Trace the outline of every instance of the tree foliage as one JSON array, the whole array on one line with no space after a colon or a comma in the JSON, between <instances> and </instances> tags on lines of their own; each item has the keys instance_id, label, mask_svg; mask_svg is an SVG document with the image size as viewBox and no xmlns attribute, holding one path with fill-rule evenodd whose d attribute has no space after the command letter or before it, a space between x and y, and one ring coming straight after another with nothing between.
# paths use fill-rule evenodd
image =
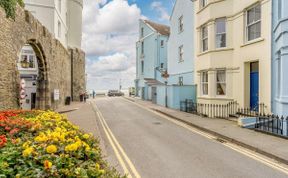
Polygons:
<instances>
[{"instance_id":1,"label":"tree foliage","mask_svg":"<svg viewBox=\"0 0 288 178\"><path fill-rule=\"evenodd\" d=\"M15 19L16 11L17 4L18 4L23 7L24 7L24 3L23 0L0 0L0 6L3 7L6 13L7 18L10 18Z\"/></svg>"}]
</instances>

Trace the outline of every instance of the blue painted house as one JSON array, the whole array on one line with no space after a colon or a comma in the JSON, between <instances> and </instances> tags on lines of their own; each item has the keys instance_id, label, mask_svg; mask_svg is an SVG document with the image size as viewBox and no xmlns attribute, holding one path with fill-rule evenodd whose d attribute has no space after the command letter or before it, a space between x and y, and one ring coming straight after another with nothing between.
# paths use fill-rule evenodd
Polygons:
<instances>
[{"instance_id":1,"label":"blue painted house","mask_svg":"<svg viewBox=\"0 0 288 178\"><path fill-rule=\"evenodd\" d=\"M160 24L147 20L142 20L142 18L139 22L139 39L136 44L136 81L135 79L136 96L137 96L145 100L150 100L154 103L157 103L157 87L163 86L165 82L165 78L162 78L162 74L167 71L167 42L170 31L170 29L168 26Z\"/></svg>"},{"instance_id":2,"label":"blue painted house","mask_svg":"<svg viewBox=\"0 0 288 178\"><path fill-rule=\"evenodd\" d=\"M288 0L273 0L272 3L272 111L274 114L288 116L288 10L287 12L288 6Z\"/></svg>"},{"instance_id":3,"label":"blue painted house","mask_svg":"<svg viewBox=\"0 0 288 178\"><path fill-rule=\"evenodd\" d=\"M167 91L168 99L167 103L168 107L176 109L180 109L180 101L184 101L186 99L192 99L196 102L196 87L194 84L194 59L195 54L194 39L195 35L194 30L194 4L196 3L189 0L176 0L170 19L170 34L168 42L168 73L169 75ZM160 93L166 93L162 87L163 92L157 92ZM165 101L161 102L163 106Z\"/></svg>"}]
</instances>

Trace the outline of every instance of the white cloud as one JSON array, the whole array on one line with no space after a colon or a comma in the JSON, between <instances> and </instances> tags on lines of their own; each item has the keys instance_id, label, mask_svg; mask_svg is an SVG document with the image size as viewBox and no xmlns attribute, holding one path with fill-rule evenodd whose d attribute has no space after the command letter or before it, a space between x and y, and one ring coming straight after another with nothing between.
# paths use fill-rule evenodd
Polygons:
<instances>
[{"instance_id":1,"label":"white cloud","mask_svg":"<svg viewBox=\"0 0 288 178\"><path fill-rule=\"evenodd\" d=\"M168 11L167 13L167 9L163 6L162 2L158 1L155 1L151 3L151 8L152 10L156 10L159 14L160 16L160 20L163 21L168 21L170 17Z\"/></svg>"},{"instance_id":2,"label":"white cloud","mask_svg":"<svg viewBox=\"0 0 288 178\"><path fill-rule=\"evenodd\" d=\"M87 65L86 69L88 74L88 88L97 90L104 89L115 88L116 84L118 85L120 78L123 80L123 87L132 86L135 78L135 61L136 55L135 42L137 41L138 33L138 26L139 18L143 18L141 15L141 10L134 4L130 4L125 0L115 0L111 1L103 0L84 0L83 21L83 32L82 47L86 53L87 59Z\"/></svg>"}]
</instances>

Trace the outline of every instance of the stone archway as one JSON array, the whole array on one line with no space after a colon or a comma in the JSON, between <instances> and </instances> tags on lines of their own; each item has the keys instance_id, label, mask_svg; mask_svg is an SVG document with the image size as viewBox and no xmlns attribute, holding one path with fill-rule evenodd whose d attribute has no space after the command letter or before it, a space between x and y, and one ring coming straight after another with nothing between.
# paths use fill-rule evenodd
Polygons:
<instances>
[{"instance_id":1,"label":"stone archway","mask_svg":"<svg viewBox=\"0 0 288 178\"><path fill-rule=\"evenodd\" d=\"M18 68L20 75L18 76L22 79L27 81L25 92L26 97L22 101L22 105L20 101L21 108L26 109L50 109L51 105L50 98L49 79L47 62L46 61L46 57L41 44L35 40L31 39L26 42L21 48L19 57L21 58L24 57L26 61L24 64L26 64L26 68L23 68L23 63L23 59L20 59ZM28 67L29 62L33 66ZM29 52L25 54L25 50ZM32 57L32 59L29 58Z\"/></svg>"}]
</instances>

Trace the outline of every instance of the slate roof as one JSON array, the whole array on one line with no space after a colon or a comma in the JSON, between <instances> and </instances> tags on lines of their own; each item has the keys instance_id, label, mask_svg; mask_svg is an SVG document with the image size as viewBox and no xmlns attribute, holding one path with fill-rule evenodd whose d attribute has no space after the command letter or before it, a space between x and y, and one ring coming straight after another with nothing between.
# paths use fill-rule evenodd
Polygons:
<instances>
[{"instance_id":1,"label":"slate roof","mask_svg":"<svg viewBox=\"0 0 288 178\"><path fill-rule=\"evenodd\" d=\"M169 36L170 32L170 27L165 25L156 23L148 20L144 20L144 22L151 26L151 27L162 35Z\"/></svg>"}]
</instances>

